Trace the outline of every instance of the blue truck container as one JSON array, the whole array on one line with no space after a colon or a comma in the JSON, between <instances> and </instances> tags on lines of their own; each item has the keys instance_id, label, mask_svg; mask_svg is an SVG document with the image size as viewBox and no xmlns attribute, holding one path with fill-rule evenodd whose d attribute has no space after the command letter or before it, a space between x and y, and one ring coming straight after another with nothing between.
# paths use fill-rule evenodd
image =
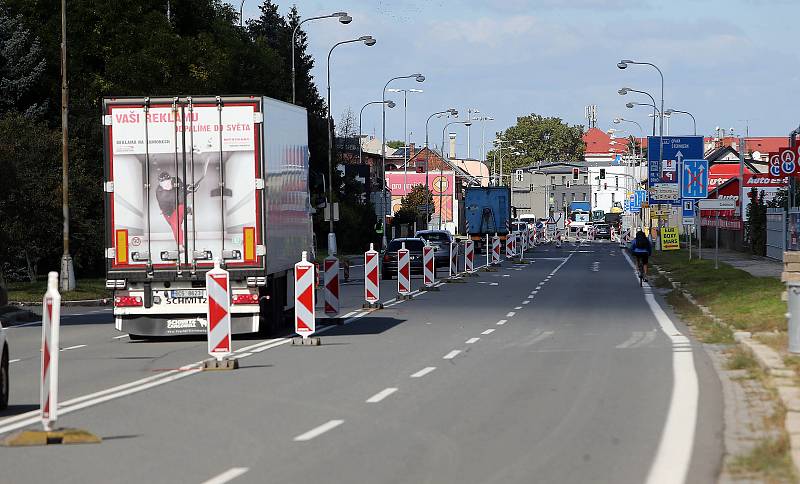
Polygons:
<instances>
[{"instance_id":1,"label":"blue truck container","mask_svg":"<svg viewBox=\"0 0 800 484\"><path fill-rule=\"evenodd\" d=\"M492 236L496 233L504 238L508 233L508 227L512 214L510 199L510 187L467 187L464 193L464 208L466 231L472 240L478 241L478 246L482 247L487 234Z\"/></svg>"}]
</instances>

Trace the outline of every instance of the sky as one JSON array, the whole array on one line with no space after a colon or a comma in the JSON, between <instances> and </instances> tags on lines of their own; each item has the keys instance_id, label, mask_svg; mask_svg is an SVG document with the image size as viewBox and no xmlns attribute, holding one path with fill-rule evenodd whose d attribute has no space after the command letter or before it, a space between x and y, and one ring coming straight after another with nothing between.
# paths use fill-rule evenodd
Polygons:
<instances>
[{"instance_id":1,"label":"sky","mask_svg":"<svg viewBox=\"0 0 800 484\"><path fill-rule=\"evenodd\" d=\"M798 104L798 52L793 47L800 10L800 1L794 0L407 0L275 0L283 14L295 3L303 17L346 11L354 18L348 26L331 19L309 22L302 26L309 36L309 51L317 62L313 74L321 94L326 90L326 58L332 44L370 34L378 40L372 48L359 43L344 44L333 52L331 66L332 113L338 122L348 107L357 115L365 103L381 99L383 87L391 77L422 73L426 78L424 84L402 79L389 87L423 89L408 95L407 123L411 142L424 146L426 117L452 107L458 109L463 120L469 107L496 119L470 127L470 156L480 158L484 131L487 150L495 134L516 123L517 117L533 113L558 117L570 124L587 125L584 106L597 104L597 128L629 129L620 136L641 134L632 123L612 124L619 116L639 122L647 135L652 126L646 107L626 108L625 102L650 102L645 96L633 93L621 97L617 92L622 86L647 91L660 103L661 87L659 72L648 66L633 66L621 71L616 65L622 58L659 65L665 80L665 107L692 112L697 120L698 134L713 135L717 127L752 136L785 136L800 123ZM387 139L403 139L404 126L403 93L386 95L398 103L387 115ZM363 110L363 133L381 137L381 105L372 105ZM692 134L691 117L674 114L669 123L670 135ZM467 155L467 128L457 124L447 130L457 134L457 156ZM430 123L430 144L440 146L444 120L433 118ZM244 19L257 17L260 0L244 0Z\"/></svg>"}]
</instances>

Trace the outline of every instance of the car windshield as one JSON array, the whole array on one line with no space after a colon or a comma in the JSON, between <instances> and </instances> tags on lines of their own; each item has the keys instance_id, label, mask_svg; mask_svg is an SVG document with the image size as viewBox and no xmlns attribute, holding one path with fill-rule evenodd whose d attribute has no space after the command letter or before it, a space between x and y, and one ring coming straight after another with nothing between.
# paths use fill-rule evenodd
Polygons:
<instances>
[{"instance_id":1,"label":"car windshield","mask_svg":"<svg viewBox=\"0 0 800 484\"><path fill-rule=\"evenodd\" d=\"M391 241L387 247L387 251L391 252L395 252L400 249L404 242L407 250L414 251L422 251L424 243L418 239L396 239Z\"/></svg>"},{"instance_id":2,"label":"car windshield","mask_svg":"<svg viewBox=\"0 0 800 484\"><path fill-rule=\"evenodd\" d=\"M418 235L421 238L427 240L431 242L444 242L446 243L451 241L449 235L443 232L431 232L429 233L422 233Z\"/></svg>"}]
</instances>

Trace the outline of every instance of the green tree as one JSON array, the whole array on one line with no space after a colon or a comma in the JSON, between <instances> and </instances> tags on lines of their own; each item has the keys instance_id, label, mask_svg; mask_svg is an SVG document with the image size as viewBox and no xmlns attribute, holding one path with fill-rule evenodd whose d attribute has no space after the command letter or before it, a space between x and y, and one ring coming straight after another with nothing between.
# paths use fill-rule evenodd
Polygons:
<instances>
[{"instance_id":1,"label":"green tree","mask_svg":"<svg viewBox=\"0 0 800 484\"><path fill-rule=\"evenodd\" d=\"M405 142L401 140L388 140L386 144L389 148L395 149L399 149L405 146Z\"/></svg>"},{"instance_id":2,"label":"green tree","mask_svg":"<svg viewBox=\"0 0 800 484\"><path fill-rule=\"evenodd\" d=\"M759 192L757 188L753 187L747 195L752 200L747 209L747 213L748 221L746 225L747 235L750 245L751 252L756 255L766 255L766 241L767 219L766 215L767 205L765 202L765 195L763 191Z\"/></svg>"},{"instance_id":3,"label":"green tree","mask_svg":"<svg viewBox=\"0 0 800 484\"><path fill-rule=\"evenodd\" d=\"M505 131L498 133L498 137L509 142L503 144L502 158L504 167L504 171L508 172L513 169L530 165L537 162L564 162L582 160L585 152L585 144L583 140L583 126L578 125L570 126L557 117L545 117L535 114L518 117L516 125L509 127ZM496 149L488 153L487 160L497 155ZM515 140L521 140L523 143L516 143Z\"/></svg>"},{"instance_id":4,"label":"green tree","mask_svg":"<svg viewBox=\"0 0 800 484\"><path fill-rule=\"evenodd\" d=\"M45 112L47 105L46 98L41 93L46 64L39 41L25 25L21 15L11 15L4 3L0 0L0 114L6 113L10 111L22 113L27 116L40 116Z\"/></svg>"}]
</instances>

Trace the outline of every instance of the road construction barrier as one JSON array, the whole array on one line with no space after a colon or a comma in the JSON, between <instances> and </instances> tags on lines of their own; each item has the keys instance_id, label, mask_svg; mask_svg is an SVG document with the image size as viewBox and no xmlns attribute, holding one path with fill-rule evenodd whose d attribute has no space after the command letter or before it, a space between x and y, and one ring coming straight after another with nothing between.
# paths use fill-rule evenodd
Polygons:
<instances>
[{"instance_id":1,"label":"road construction barrier","mask_svg":"<svg viewBox=\"0 0 800 484\"><path fill-rule=\"evenodd\" d=\"M207 303L207 315L208 321L207 332L208 354L220 362L232 353L230 303L231 297L229 273L220 267L220 261L216 260L213 268L206 273ZM313 285L313 273L311 273L311 282Z\"/></svg>"},{"instance_id":2,"label":"road construction barrier","mask_svg":"<svg viewBox=\"0 0 800 484\"><path fill-rule=\"evenodd\" d=\"M510 231L506 237L505 253L506 259L510 259L513 258L513 235Z\"/></svg>"},{"instance_id":3,"label":"road construction barrier","mask_svg":"<svg viewBox=\"0 0 800 484\"><path fill-rule=\"evenodd\" d=\"M529 229L528 238L528 244L531 249L535 247L536 243L536 236L537 232L535 227L530 230Z\"/></svg>"},{"instance_id":4,"label":"road construction barrier","mask_svg":"<svg viewBox=\"0 0 800 484\"><path fill-rule=\"evenodd\" d=\"M501 252L500 247L501 247L500 238L496 232L492 238L491 247L491 256L492 260L491 261L492 265L496 265L500 263L500 254Z\"/></svg>"},{"instance_id":5,"label":"road construction barrier","mask_svg":"<svg viewBox=\"0 0 800 484\"><path fill-rule=\"evenodd\" d=\"M374 245L370 244L369 250L365 252L365 270L365 274L364 297L365 301L364 308L372 308L379 307L380 290L379 283L380 279L379 268L379 257L378 252L374 250Z\"/></svg>"},{"instance_id":6,"label":"road construction barrier","mask_svg":"<svg viewBox=\"0 0 800 484\"><path fill-rule=\"evenodd\" d=\"M456 242L451 242L450 247L450 254L449 275L450 279L458 274L458 246Z\"/></svg>"},{"instance_id":7,"label":"road construction barrier","mask_svg":"<svg viewBox=\"0 0 800 484\"><path fill-rule=\"evenodd\" d=\"M58 417L58 374L59 352L60 308L61 297L58 291L58 273L51 271L48 275L48 288L43 299L42 332L42 345L40 407L41 418L44 430L48 432L53 430Z\"/></svg>"},{"instance_id":8,"label":"road construction barrier","mask_svg":"<svg viewBox=\"0 0 800 484\"><path fill-rule=\"evenodd\" d=\"M435 270L434 247L427 243L423 248L423 281L426 288L432 287L435 283Z\"/></svg>"},{"instance_id":9,"label":"road construction barrier","mask_svg":"<svg viewBox=\"0 0 800 484\"><path fill-rule=\"evenodd\" d=\"M397 256L397 283L398 299L402 298L406 298L411 294L410 271L410 253L403 242L400 249L398 249Z\"/></svg>"},{"instance_id":10,"label":"road construction barrier","mask_svg":"<svg viewBox=\"0 0 800 484\"><path fill-rule=\"evenodd\" d=\"M339 261L336 257L330 256L324 260L324 311L327 316L332 318L337 316L340 308L339 297Z\"/></svg>"},{"instance_id":11,"label":"road construction barrier","mask_svg":"<svg viewBox=\"0 0 800 484\"><path fill-rule=\"evenodd\" d=\"M527 250L528 239L527 234L527 230L523 230L525 231L520 231L518 234L519 246L519 251L523 253Z\"/></svg>"},{"instance_id":12,"label":"road construction barrier","mask_svg":"<svg viewBox=\"0 0 800 484\"><path fill-rule=\"evenodd\" d=\"M305 340L315 333L315 310L316 298L314 284L314 265L307 261L307 252L303 250L301 260L294 267L294 285L295 297L294 312L295 332Z\"/></svg>"},{"instance_id":13,"label":"road construction barrier","mask_svg":"<svg viewBox=\"0 0 800 484\"><path fill-rule=\"evenodd\" d=\"M471 239L464 242L464 271L465 271L471 274L475 271L475 243Z\"/></svg>"}]
</instances>

